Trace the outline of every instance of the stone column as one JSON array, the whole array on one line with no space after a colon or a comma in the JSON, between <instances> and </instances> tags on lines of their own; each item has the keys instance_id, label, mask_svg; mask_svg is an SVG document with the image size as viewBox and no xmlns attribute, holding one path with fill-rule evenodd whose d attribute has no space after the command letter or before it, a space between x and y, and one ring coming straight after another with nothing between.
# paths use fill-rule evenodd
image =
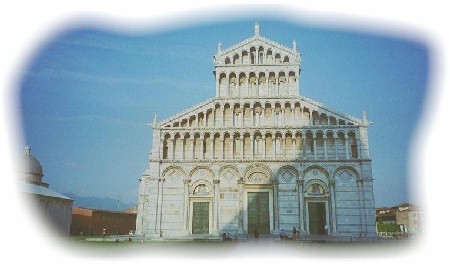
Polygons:
<instances>
[{"instance_id":1,"label":"stone column","mask_svg":"<svg viewBox=\"0 0 450 266\"><path fill-rule=\"evenodd\" d=\"M276 125L275 120L276 122L275 115L275 108L273 108L271 109L272 119L272 126L275 126Z\"/></svg>"},{"instance_id":2,"label":"stone column","mask_svg":"<svg viewBox=\"0 0 450 266\"><path fill-rule=\"evenodd\" d=\"M213 190L214 194L213 205L213 225L212 234L218 234L219 225L218 227L219 219L219 186L220 180L213 180Z\"/></svg>"},{"instance_id":3,"label":"stone column","mask_svg":"<svg viewBox=\"0 0 450 266\"><path fill-rule=\"evenodd\" d=\"M219 159L224 159L224 138L221 134L220 139L220 155Z\"/></svg>"},{"instance_id":4,"label":"stone column","mask_svg":"<svg viewBox=\"0 0 450 266\"><path fill-rule=\"evenodd\" d=\"M358 151L357 157L358 159L361 158L361 151L362 153L361 146L362 146L361 143L360 139L357 139L357 153Z\"/></svg>"},{"instance_id":5,"label":"stone column","mask_svg":"<svg viewBox=\"0 0 450 266\"><path fill-rule=\"evenodd\" d=\"M161 238L163 231L162 233L163 214L162 216L163 209L164 189L164 187L165 179L161 178L158 179L158 184L159 188L158 189L159 193L157 197L158 202L157 203L157 208L156 227L154 228L160 229L156 232L160 235Z\"/></svg>"},{"instance_id":6,"label":"stone column","mask_svg":"<svg viewBox=\"0 0 450 266\"><path fill-rule=\"evenodd\" d=\"M203 122L202 120L203 128L205 128L207 126L206 121L207 120L206 117L207 115L205 111L203 114Z\"/></svg>"},{"instance_id":7,"label":"stone column","mask_svg":"<svg viewBox=\"0 0 450 266\"><path fill-rule=\"evenodd\" d=\"M173 141L172 136L168 139L167 138L168 146L168 159L173 160L174 158L174 145Z\"/></svg>"},{"instance_id":8,"label":"stone column","mask_svg":"<svg viewBox=\"0 0 450 266\"><path fill-rule=\"evenodd\" d=\"M260 123L260 126L264 126L266 125L265 116L265 108L262 108L261 119L262 123Z\"/></svg>"},{"instance_id":9,"label":"stone column","mask_svg":"<svg viewBox=\"0 0 450 266\"><path fill-rule=\"evenodd\" d=\"M201 135L200 138L201 142L200 143L200 159L205 159L203 151L204 151L205 140L204 139L204 135Z\"/></svg>"},{"instance_id":10,"label":"stone column","mask_svg":"<svg viewBox=\"0 0 450 266\"><path fill-rule=\"evenodd\" d=\"M349 157L349 148L348 137L346 134L345 139L345 144L346 158L348 161Z\"/></svg>"},{"instance_id":11,"label":"stone column","mask_svg":"<svg viewBox=\"0 0 450 266\"><path fill-rule=\"evenodd\" d=\"M266 159L266 140L264 135L262 138L262 143L263 155L263 159Z\"/></svg>"},{"instance_id":12,"label":"stone column","mask_svg":"<svg viewBox=\"0 0 450 266\"><path fill-rule=\"evenodd\" d=\"M292 109L292 104L291 102L292 117L291 121L291 125L293 125L294 127L295 123L296 113L295 102Z\"/></svg>"},{"instance_id":13,"label":"stone column","mask_svg":"<svg viewBox=\"0 0 450 266\"><path fill-rule=\"evenodd\" d=\"M367 212L365 205L364 185L363 180L362 178L359 178L355 181L357 181L358 191L359 202L360 216L360 221L361 227L360 229L361 233L361 237L365 236L367 233L367 222L366 218Z\"/></svg>"},{"instance_id":14,"label":"stone column","mask_svg":"<svg viewBox=\"0 0 450 266\"><path fill-rule=\"evenodd\" d=\"M273 136L272 141L272 151L273 159L277 158L276 157L276 136Z\"/></svg>"},{"instance_id":15,"label":"stone column","mask_svg":"<svg viewBox=\"0 0 450 266\"><path fill-rule=\"evenodd\" d=\"M299 215L299 223L300 229L299 227L300 233L300 235L304 235L306 233L305 222L304 211L305 213L304 199L303 190L304 180L297 180L298 193L298 197Z\"/></svg>"},{"instance_id":16,"label":"stone column","mask_svg":"<svg viewBox=\"0 0 450 266\"><path fill-rule=\"evenodd\" d=\"M244 113L243 108L242 110L239 114L240 118L240 125L238 125L242 127L244 124L244 118L243 111Z\"/></svg>"},{"instance_id":17,"label":"stone column","mask_svg":"<svg viewBox=\"0 0 450 266\"><path fill-rule=\"evenodd\" d=\"M324 142L324 150L325 160L329 159L328 158L327 149L327 139L326 134L323 138Z\"/></svg>"},{"instance_id":18,"label":"stone column","mask_svg":"<svg viewBox=\"0 0 450 266\"><path fill-rule=\"evenodd\" d=\"M280 95L279 86L279 79L277 75L275 79L276 87L276 96L279 96Z\"/></svg>"},{"instance_id":19,"label":"stone column","mask_svg":"<svg viewBox=\"0 0 450 266\"><path fill-rule=\"evenodd\" d=\"M210 159L213 160L214 158L214 137L213 135L210 139Z\"/></svg>"},{"instance_id":20,"label":"stone column","mask_svg":"<svg viewBox=\"0 0 450 266\"><path fill-rule=\"evenodd\" d=\"M183 222L183 227L186 232L190 231L189 230L189 189L189 185L191 180L187 179L184 179L184 203Z\"/></svg>"},{"instance_id":21,"label":"stone column","mask_svg":"<svg viewBox=\"0 0 450 266\"><path fill-rule=\"evenodd\" d=\"M216 111L215 106L212 110L212 127L215 127L216 125Z\"/></svg>"},{"instance_id":22,"label":"stone column","mask_svg":"<svg viewBox=\"0 0 450 266\"><path fill-rule=\"evenodd\" d=\"M314 159L317 159L317 155L316 142L316 135L314 135L313 138L313 145L314 155Z\"/></svg>"},{"instance_id":23,"label":"stone column","mask_svg":"<svg viewBox=\"0 0 450 266\"><path fill-rule=\"evenodd\" d=\"M304 117L303 108L302 107L304 106L300 106L300 119L299 123L302 125L304 125L304 120L303 122L304 118L303 115Z\"/></svg>"},{"instance_id":24,"label":"stone column","mask_svg":"<svg viewBox=\"0 0 450 266\"><path fill-rule=\"evenodd\" d=\"M244 136L240 136L241 153L241 159L244 159Z\"/></svg>"},{"instance_id":25,"label":"stone column","mask_svg":"<svg viewBox=\"0 0 450 266\"><path fill-rule=\"evenodd\" d=\"M239 98L241 97L240 82L239 74L238 76L237 74L236 80L237 96L235 97Z\"/></svg>"},{"instance_id":26,"label":"stone column","mask_svg":"<svg viewBox=\"0 0 450 266\"><path fill-rule=\"evenodd\" d=\"M302 136L302 150L303 158L306 159L306 147L305 143L306 145L306 140L305 136Z\"/></svg>"},{"instance_id":27,"label":"stone column","mask_svg":"<svg viewBox=\"0 0 450 266\"><path fill-rule=\"evenodd\" d=\"M162 138L160 140L161 145L160 143L159 147L160 145L159 150L160 158L164 159L164 155L163 157L164 151L163 153L164 149L164 140L166 139ZM168 156L167 158L169 158Z\"/></svg>"},{"instance_id":28,"label":"stone column","mask_svg":"<svg viewBox=\"0 0 450 266\"><path fill-rule=\"evenodd\" d=\"M183 135L182 144L182 154L181 159L184 159L182 160L186 159L186 139Z\"/></svg>"},{"instance_id":29,"label":"stone column","mask_svg":"<svg viewBox=\"0 0 450 266\"><path fill-rule=\"evenodd\" d=\"M295 160L297 155L296 146L296 139L295 134L292 138L292 155Z\"/></svg>"},{"instance_id":30,"label":"stone column","mask_svg":"<svg viewBox=\"0 0 450 266\"><path fill-rule=\"evenodd\" d=\"M330 179L329 184L330 195L331 201L330 199L331 205L331 218L330 216L331 224L331 232L329 233L334 234L336 231L337 233L336 213L336 209L335 190L335 181L334 179Z\"/></svg>"},{"instance_id":31,"label":"stone column","mask_svg":"<svg viewBox=\"0 0 450 266\"><path fill-rule=\"evenodd\" d=\"M238 190L239 204L238 209L239 207L238 216L238 234L242 235L242 234L246 233L244 232L243 223L243 211L244 205L243 207L244 197L244 180L243 178L239 178L238 183Z\"/></svg>"},{"instance_id":32,"label":"stone column","mask_svg":"<svg viewBox=\"0 0 450 266\"><path fill-rule=\"evenodd\" d=\"M338 159L338 137L336 136L334 136L334 141L335 155L335 159Z\"/></svg>"},{"instance_id":33,"label":"stone column","mask_svg":"<svg viewBox=\"0 0 450 266\"><path fill-rule=\"evenodd\" d=\"M259 77L259 73L258 76L256 76L256 95L259 96L260 96L260 90ZM255 74L256 75L256 71ZM259 56L258 57L259 59Z\"/></svg>"},{"instance_id":34,"label":"stone column","mask_svg":"<svg viewBox=\"0 0 450 266\"><path fill-rule=\"evenodd\" d=\"M231 95L230 80L229 81L230 75L230 73L226 73L226 79L225 77L226 83L225 88L226 86L226 91L227 95L224 95L230 97Z\"/></svg>"},{"instance_id":35,"label":"stone column","mask_svg":"<svg viewBox=\"0 0 450 266\"><path fill-rule=\"evenodd\" d=\"M219 91L220 86L219 83L220 85L219 80L219 76L217 74L219 73L216 73L216 78L215 76L216 82L216 96L218 97L222 96L220 94L220 89Z\"/></svg>"},{"instance_id":36,"label":"stone column","mask_svg":"<svg viewBox=\"0 0 450 266\"><path fill-rule=\"evenodd\" d=\"M225 105L224 103L224 107L222 111L222 117L221 121L222 119L221 126L224 127L225 127L226 122L224 121L226 120L225 113Z\"/></svg>"},{"instance_id":37,"label":"stone column","mask_svg":"<svg viewBox=\"0 0 450 266\"><path fill-rule=\"evenodd\" d=\"M282 141L283 149L282 147L283 153L283 157L285 160L287 156L286 155L286 138L284 137L282 137Z\"/></svg>"},{"instance_id":38,"label":"stone column","mask_svg":"<svg viewBox=\"0 0 450 266\"><path fill-rule=\"evenodd\" d=\"M253 134L251 135L250 136L250 158L253 159L254 157L254 138Z\"/></svg>"},{"instance_id":39,"label":"stone column","mask_svg":"<svg viewBox=\"0 0 450 266\"><path fill-rule=\"evenodd\" d=\"M279 211L278 192L278 180L273 180L273 191L274 195L273 195L274 213L274 233L278 233L279 229Z\"/></svg>"},{"instance_id":40,"label":"stone column","mask_svg":"<svg viewBox=\"0 0 450 266\"><path fill-rule=\"evenodd\" d=\"M191 155L192 157L190 158L195 159L195 137L193 136L190 138L191 142Z\"/></svg>"},{"instance_id":41,"label":"stone column","mask_svg":"<svg viewBox=\"0 0 450 266\"><path fill-rule=\"evenodd\" d=\"M230 159L234 159L234 143L235 139L233 135L231 133L230 135L230 146L231 144L230 151Z\"/></svg>"}]
</instances>

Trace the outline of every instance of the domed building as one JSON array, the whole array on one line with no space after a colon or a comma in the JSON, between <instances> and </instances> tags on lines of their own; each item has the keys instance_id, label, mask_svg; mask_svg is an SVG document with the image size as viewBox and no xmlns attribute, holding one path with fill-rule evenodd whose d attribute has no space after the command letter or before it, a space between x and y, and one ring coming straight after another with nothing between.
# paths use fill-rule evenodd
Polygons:
<instances>
[{"instance_id":1,"label":"domed building","mask_svg":"<svg viewBox=\"0 0 450 266\"><path fill-rule=\"evenodd\" d=\"M302 239L330 236L343 239L360 238L370 238L376 236L375 221L375 206L373 194L372 160L369 154L368 128L370 124L365 113L359 118L334 110L300 94L300 69L301 57L294 42L290 48L260 35L259 25L255 24L254 35L226 49L219 44L214 59L215 97L159 122L154 120L152 126L153 133L152 148L148 166L141 177L136 233L152 238L166 238L194 235L220 236L225 233L244 238L253 234L277 236L282 232L298 231Z\"/></svg>"},{"instance_id":2,"label":"domed building","mask_svg":"<svg viewBox=\"0 0 450 266\"><path fill-rule=\"evenodd\" d=\"M26 147L22 156L20 159L20 167L21 167L18 178L20 183L19 186L20 192L24 194L31 205L37 205L32 209L37 210L37 214L41 214L43 219L49 223L50 229L61 235L69 235L72 218L72 212L73 200L65 196L50 189L48 183L43 182L43 169L39 161L33 156L29 147Z\"/></svg>"}]
</instances>

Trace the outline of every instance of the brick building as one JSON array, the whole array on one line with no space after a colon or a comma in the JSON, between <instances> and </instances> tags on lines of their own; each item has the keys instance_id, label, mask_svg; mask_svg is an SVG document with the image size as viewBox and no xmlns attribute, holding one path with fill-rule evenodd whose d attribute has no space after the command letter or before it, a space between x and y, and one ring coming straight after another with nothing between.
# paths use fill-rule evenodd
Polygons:
<instances>
[{"instance_id":1,"label":"brick building","mask_svg":"<svg viewBox=\"0 0 450 266\"><path fill-rule=\"evenodd\" d=\"M74 235L99 236L106 235L122 235L129 234L130 230L134 230L136 226L136 213L124 211L115 211L83 208L75 207L72 211L72 217L71 234Z\"/></svg>"}]
</instances>

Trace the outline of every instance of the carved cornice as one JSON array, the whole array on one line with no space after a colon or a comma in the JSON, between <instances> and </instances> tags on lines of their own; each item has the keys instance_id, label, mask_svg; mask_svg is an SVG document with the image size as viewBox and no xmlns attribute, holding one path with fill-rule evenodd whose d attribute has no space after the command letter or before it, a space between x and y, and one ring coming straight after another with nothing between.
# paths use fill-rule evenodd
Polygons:
<instances>
[{"instance_id":1,"label":"carved cornice","mask_svg":"<svg viewBox=\"0 0 450 266\"><path fill-rule=\"evenodd\" d=\"M269 158L265 159L258 158L256 159L183 159L185 160L178 159L174 160L168 159L157 160L153 159L149 162L154 162L172 164L181 163L179 164L192 163L202 163L206 164L235 163L254 163L258 162L271 163L287 163L291 162L296 163L302 163L307 166L317 165L325 167L327 163L340 163L347 166L356 167L356 164L348 164L351 163L355 163L357 164L363 162L371 162L373 159L354 159L350 160L342 159L327 159L329 160L319 159L316 160L312 159L288 159L290 158L282 159L273 159Z\"/></svg>"}]
</instances>

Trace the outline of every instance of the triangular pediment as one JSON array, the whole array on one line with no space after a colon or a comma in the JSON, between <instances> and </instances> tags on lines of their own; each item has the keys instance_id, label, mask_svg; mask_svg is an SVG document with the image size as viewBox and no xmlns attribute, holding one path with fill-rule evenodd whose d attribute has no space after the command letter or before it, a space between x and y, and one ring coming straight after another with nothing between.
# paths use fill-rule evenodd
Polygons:
<instances>
[{"instance_id":1,"label":"triangular pediment","mask_svg":"<svg viewBox=\"0 0 450 266\"><path fill-rule=\"evenodd\" d=\"M219 114L217 120L224 121L222 114L229 112L224 110L229 109L230 114L234 112L234 108L238 112L250 107L257 110L264 107L269 109L274 108L289 108L287 112L292 114L296 108L296 114L300 120L300 113L307 113L310 119L317 119L314 123L299 124L297 123L286 126L291 127L301 127L309 125L327 124L342 125L358 126L371 124L363 115L363 119L358 118L348 114L340 112L328 107L323 104L308 98L300 96L300 97L283 98L268 100L263 98L250 100L238 101L223 99L209 99L192 107L174 115L153 125L163 128L179 128L206 127L211 126L210 120L214 119L211 114L215 113ZM327 121L322 121L325 116ZM217 126L221 126L220 122ZM317 122L319 120L322 122Z\"/></svg>"},{"instance_id":2,"label":"triangular pediment","mask_svg":"<svg viewBox=\"0 0 450 266\"><path fill-rule=\"evenodd\" d=\"M220 65L229 63L234 64L235 58L239 58L242 64L251 63L251 55L257 56L258 54L263 53L265 57L271 56L274 59L265 63L284 63L287 56L288 62L297 63L300 61L300 54L296 51L295 42L293 43L293 47L291 48L269 39L260 35L255 35L224 50L223 51L219 43L218 52L215 57L215 63ZM248 62L244 60L247 56Z\"/></svg>"}]
</instances>

